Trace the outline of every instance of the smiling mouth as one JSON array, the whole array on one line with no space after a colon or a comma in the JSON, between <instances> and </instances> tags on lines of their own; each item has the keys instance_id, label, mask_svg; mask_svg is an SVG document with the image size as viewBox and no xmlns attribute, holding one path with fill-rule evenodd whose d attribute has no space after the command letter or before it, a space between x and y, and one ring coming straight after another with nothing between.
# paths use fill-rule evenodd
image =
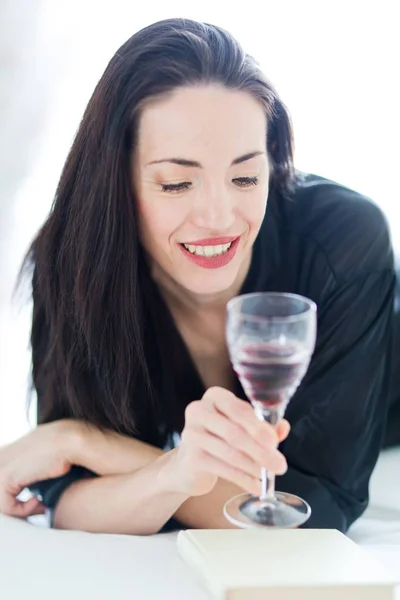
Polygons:
<instances>
[{"instance_id":1,"label":"smiling mouth","mask_svg":"<svg viewBox=\"0 0 400 600\"><path fill-rule=\"evenodd\" d=\"M228 252L234 242L230 242L226 244L212 245L198 245L186 244L182 243L183 248L192 254L196 256L210 258L214 258L220 256L222 256Z\"/></svg>"},{"instance_id":2,"label":"smiling mouth","mask_svg":"<svg viewBox=\"0 0 400 600\"><path fill-rule=\"evenodd\" d=\"M238 237L207 238L202 240L198 240L197 243L180 243L179 245L182 252L186 257L190 261L198 267L206 269L218 269L226 266L232 261L236 254L241 238L240 234Z\"/></svg>"}]
</instances>

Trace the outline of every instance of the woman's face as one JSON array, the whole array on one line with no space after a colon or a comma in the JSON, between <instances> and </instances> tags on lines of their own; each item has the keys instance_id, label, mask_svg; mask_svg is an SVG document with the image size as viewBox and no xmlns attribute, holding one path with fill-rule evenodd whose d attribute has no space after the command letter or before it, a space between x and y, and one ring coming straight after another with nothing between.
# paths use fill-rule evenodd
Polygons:
<instances>
[{"instance_id":1,"label":"woman's face","mask_svg":"<svg viewBox=\"0 0 400 600\"><path fill-rule=\"evenodd\" d=\"M153 273L158 279L167 277L194 294L218 294L234 286L249 265L252 247L264 217L268 192L269 168L266 150L266 117L262 106L248 93L214 85L193 87L180 88L166 98L148 104L143 110L139 125L138 146L134 157L133 182L138 202L141 242L151 259Z\"/></svg>"}]
</instances>

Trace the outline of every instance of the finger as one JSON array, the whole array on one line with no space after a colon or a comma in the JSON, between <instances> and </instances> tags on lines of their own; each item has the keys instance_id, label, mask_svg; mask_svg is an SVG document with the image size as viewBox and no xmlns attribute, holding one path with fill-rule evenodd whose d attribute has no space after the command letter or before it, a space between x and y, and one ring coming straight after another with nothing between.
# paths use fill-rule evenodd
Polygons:
<instances>
[{"instance_id":1,"label":"finger","mask_svg":"<svg viewBox=\"0 0 400 600\"><path fill-rule=\"evenodd\" d=\"M261 421L255 417L254 410L251 404L238 398L232 393L221 388L210 388L206 405L211 405L224 415L244 429L259 443L265 447L273 446L277 447L279 442L277 433L271 425L265 421Z\"/></svg>"},{"instance_id":2,"label":"finger","mask_svg":"<svg viewBox=\"0 0 400 600\"><path fill-rule=\"evenodd\" d=\"M36 498L31 498L25 502L15 501L14 503L9 509L5 511L5 514L19 518L23 518L24 519L30 516L39 515L44 513L46 509L42 503Z\"/></svg>"},{"instance_id":3,"label":"finger","mask_svg":"<svg viewBox=\"0 0 400 600\"><path fill-rule=\"evenodd\" d=\"M236 485L242 489L253 495L259 496L261 491L261 485L259 475L254 477L218 459L207 452L204 452L200 460L200 468L215 476L230 482Z\"/></svg>"},{"instance_id":4,"label":"finger","mask_svg":"<svg viewBox=\"0 0 400 600\"><path fill-rule=\"evenodd\" d=\"M287 467L286 461L284 457L270 441L264 441L264 445L257 441L243 428L235 422L215 411L210 412L209 419L203 419L203 426L207 433L222 439L226 445L243 453L250 457L251 461L258 465L258 468L263 467L278 474L282 474L286 471ZM208 446L204 447L208 450Z\"/></svg>"},{"instance_id":5,"label":"finger","mask_svg":"<svg viewBox=\"0 0 400 600\"><path fill-rule=\"evenodd\" d=\"M282 419L278 424L276 428L277 433L280 444L284 439L286 439L290 432L291 427L289 423L286 419Z\"/></svg>"},{"instance_id":6,"label":"finger","mask_svg":"<svg viewBox=\"0 0 400 600\"><path fill-rule=\"evenodd\" d=\"M260 464L255 461L248 455L242 452L233 446L230 445L220 438L212 434L208 434L204 435L204 432L191 431L189 435L191 445L194 445L204 450L205 449L207 453L224 462L233 466L237 469L242 471L251 477L258 478L260 474Z\"/></svg>"}]
</instances>

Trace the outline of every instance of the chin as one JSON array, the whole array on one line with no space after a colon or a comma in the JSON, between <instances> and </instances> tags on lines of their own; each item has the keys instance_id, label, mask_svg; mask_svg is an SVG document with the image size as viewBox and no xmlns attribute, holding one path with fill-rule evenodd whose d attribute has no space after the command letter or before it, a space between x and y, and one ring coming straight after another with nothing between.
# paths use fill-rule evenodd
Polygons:
<instances>
[{"instance_id":1,"label":"chin","mask_svg":"<svg viewBox=\"0 0 400 600\"><path fill-rule=\"evenodd\" d=\"M203 274L194 275L193 273L183 281L179 284L191 293L201 296L209 296L219 294L227 291L233 286L238 277L238 271L235 269L233 273L231 268L229 272L222 274L220 269L214 272L206 272Z\"/></svg>"}]
</instances>

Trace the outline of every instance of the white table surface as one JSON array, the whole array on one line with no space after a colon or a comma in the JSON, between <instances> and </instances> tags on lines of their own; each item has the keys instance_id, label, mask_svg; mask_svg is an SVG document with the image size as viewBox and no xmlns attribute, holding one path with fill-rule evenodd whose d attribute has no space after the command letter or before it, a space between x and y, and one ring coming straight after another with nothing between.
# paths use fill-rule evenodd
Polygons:
<instances>
[{"instance_id":1,"label":"white table surface","mask_svg":"<svg viewBox=\"0 0 400 600\"><path fill-rule=\"evenodd\" d=\"M0 600L7 600L103 600L131 598L135 600L206 600L210 598L193 576L192 572L179 557L176 550L176 533L163 534L149 537L89 534L80 532L56 531L0 515ZM400 583L400 449L382 454L371 481L371 504L363 517L353 525L349 533L351 538L367 548L378 560L383 562Z\"/></svg>"}]
</instances>

